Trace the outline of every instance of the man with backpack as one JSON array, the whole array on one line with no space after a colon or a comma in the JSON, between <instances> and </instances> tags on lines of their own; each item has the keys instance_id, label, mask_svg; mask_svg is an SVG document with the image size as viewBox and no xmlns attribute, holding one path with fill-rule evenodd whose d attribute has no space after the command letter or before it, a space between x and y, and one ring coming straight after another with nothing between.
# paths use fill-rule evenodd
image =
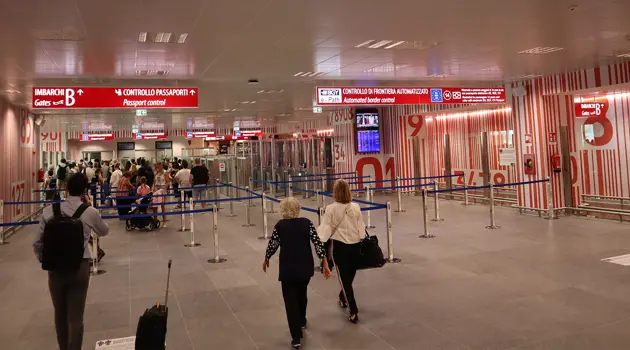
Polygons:
<instances>
[{"instance_id":1,"label":"man with backpack","mask_svg":"<svg viewBox=\"0 0 630 350\"><path fill-rule=\"evenodd\" d=\"M68 168L66 163L66 159L61 159L59 166L57 170L57 189L64 190L65 190L66 186L66 182L68 175Z\"/></svg>"},{"instance_id":2,"label":"man with backpack","mask_svg":"<svg viewBox=\"0 0 630 350\"><path fill-rule=\"evenodd\" d=\"M43 211L37 236L33 246L36 257L42 265L42 269L48 271L48 285L55 312L55 323L58 345L61 350L81 350L84 330L83 318L90 277L90 264L91 252L88 244L92 230L99 236L107 235L109 228L96 209L91 206L86 194L88 184L86 176L82 174L75 174L67 180L67 187L68 197L66 201L46 207Z\"/></svg>"}]
</instances>

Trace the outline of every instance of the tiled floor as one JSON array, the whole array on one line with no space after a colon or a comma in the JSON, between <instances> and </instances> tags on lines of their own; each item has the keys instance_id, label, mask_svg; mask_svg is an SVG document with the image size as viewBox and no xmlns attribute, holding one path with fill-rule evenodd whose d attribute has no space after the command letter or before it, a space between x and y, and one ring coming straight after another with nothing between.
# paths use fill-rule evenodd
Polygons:
<instances>
[{"instance_id":1,"label":"tiled floor","mask_svg":"<svg viewBox=\"0 0 630 350\"><path fill-rule=\"evenodd\" d=\"M389 265L382 269L360 272L356 284L362 323L358 325L349 324L335 302L338 286L335 279L326 281L317 274L310 284L308 313L309 323L304 349L348 350L353 349L454 349L608 350L630 349L630 268L601 262L601 258L630 253L630 225L570 217L552 221L521 214L512 209L498 208L495 213L501 229L487 231L488 209L482 206L461 206L459 202L441 201L441 212L444 222L430 222L430 229L437 237L429 240L416 238L423 232L418 197L404 197L407 213L394 213L393 229L395 254L403 263ZM277 275L277 260L272 261L270 273L263 274L261 267L266 241L257 239L261 234L260 204L251 210L255 227L243 228L244 204L236 203L237 217L228 218L223 210L219 215L221 255L228 259L223 265L206 263L212 255L212 214L197 215L195 219L196 235L202 247L184 248L188 234L175 232L180 219L174 215L168 228L153 232L126 232L119 221L111 221L112 233L101 241L107 254L101 266L108 273L92 278L88 300L84 349L93 349L97 340L134 335L138 317L145 308L164 297L167 259L173 258L168 339L169 349L183 350L192 349L287 349L289 338ZM51 304L47 290L45 274L36 263L30 248L34 227L21 231L0 249L0 342L8 350L56 350ZM384 211L373 212L374 231L385 244ZM270 217L270 231L277 218L276 213ZM302 200L307 206L314 207L314 201Z\"/></svg>"}]
</instances>

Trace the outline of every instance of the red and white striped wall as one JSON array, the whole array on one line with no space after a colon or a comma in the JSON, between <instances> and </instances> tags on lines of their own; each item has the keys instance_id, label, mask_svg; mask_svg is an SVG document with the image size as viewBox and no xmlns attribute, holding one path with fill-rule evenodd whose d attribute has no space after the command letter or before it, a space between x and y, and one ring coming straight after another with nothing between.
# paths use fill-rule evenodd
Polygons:
<instances>
[{"instance_id":1,"label":"red and white striped wall","mask_svg":"<svg viewBox=\"0 0 630 350\"><path fill-rule=\"evenodd\" d=\"M598 138L610 132L605 141L592 145L585 141L582 127L586 118L576 118L573 107L574 99L580 90L611 86L630 82L630 62L620 62L579 71L555 75L513 84L511 88L522 87L528 91L525 96L513 96L512 100L514 115L515 132L518 136L516 144L517 154L520 160L524 154L534 154L537 166L537 175L524 175L521 162L517 162L517 181L523 181L552 177L552 195L555 207L561 206L564 201L560 175L551 172L550 159L554 153L559 152L557 143L550 142L550 134L557 133L559 126L568 126L572 169L572 181L574 204L580 204L580 194L587 194L630 197L628 182L630 158L630 119L629 115L630 100L627 94L609 98L611 106L607 115L605 124L613 126L606 131L601 123L594 124ZM519 205L538 208L546 208L546 186L538 184L519 187ZM525 135L531 135L531 144L525 142ZM608 89L601 89L603 94Z\"/></svg>"},{"instance_id":2,"label":"red and white striped wall","mask_svg":"<svg viewBox=\"0 0 630 350\"><path fill-rule=\"evenodd\" d=\"M0 161L3 166L0 169L0 199L12 202L32 201L32 190L38 188L37 177L39 156L37 152L39 148L39 127L34 124L33 116L26 110L12 105L0 97L0 150ZM15 222L30 214L35 207L31 205L5 205L2 215L4 222Z\"/></svg>"}]
</instances>

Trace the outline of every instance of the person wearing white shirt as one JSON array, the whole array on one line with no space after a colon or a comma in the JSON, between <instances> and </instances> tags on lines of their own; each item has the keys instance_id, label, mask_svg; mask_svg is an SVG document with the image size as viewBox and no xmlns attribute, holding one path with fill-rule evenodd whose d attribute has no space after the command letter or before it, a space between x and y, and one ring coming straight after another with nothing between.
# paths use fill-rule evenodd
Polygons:
<instances>
[{"instance_id":1,"label":"person wearing white shirt","mask_svg":"<svg viewBox=\"0 0 630 350\"><path fill-rule=\"evenodd\" d=\"M191 171L188 167L188 163L185 159L182 163L182 169L178 170L175 176L175 180L178 184L180 189L184 189L185 198L187 199L192 197L191 180Z\"/></svg>"},{"instance_id":2,"label":"person wearing white shirt","mask_svg":"<svg viewBox=\"0 0 630 350\"><path fill-rule=\"evenodd\" d=\"M92 162L89 162L85 171L85 174L88 180L88 184L89 182L91 184L93 179L95 175L95 170Z\"/></svg>"},{"instance_id":3,"label":"person wearing white shirt","mask_svg":"<svg viewBox=\"0 0 630 350\"><path fill-rule=\"evenodd\" d=\"M114 171L111 175L110 183L110 187L113 193L117 193L119 183L122 176L123 175L121 170L119 169L119 165L115 163L114 167ZM118 193L119 196L127 196L127 194L122 193Z\"/></svg>"},{"instance_id":4,"label":"person wearing white shirt","mask_svg":"<svg viewBox=\"0 0 630 350\"><path fill-rule=\"evenodd\" d=\"M356 274L361 252L359 243L365 235L365 225L360 207L357 203L353 203L350 187L344 180L336 180L333 190L333 195L335 202L327 206L320 225L317 230L321 241L326 242L330 240L333 260L342 285L342 289L339 294L339 305L344 308L349 306L350 310L349 320L353 323L358 323L358 309L352 285Z\"/></svg>"}]
</instances>

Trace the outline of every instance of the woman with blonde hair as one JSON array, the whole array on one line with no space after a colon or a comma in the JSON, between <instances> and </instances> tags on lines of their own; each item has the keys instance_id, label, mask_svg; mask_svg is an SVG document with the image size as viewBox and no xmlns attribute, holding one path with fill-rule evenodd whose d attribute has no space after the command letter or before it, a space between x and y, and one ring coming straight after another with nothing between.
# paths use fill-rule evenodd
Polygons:
<instances>
[{"instance_id":1,"label":"woman with blonde hair","mask_svg":"<svg viewBox=\"0 0 630 350\"><path fill-rule=\"evenodd\" d=\"M339 294L339 305L343 308L349 307L349 321L356 324L359 320L358 315L358 309L352 285L359 265L361 252L359 243L365 235L365 226L360 206L352 201L352 196L349 184L343 180L337 180L334 185L333 194L335 202L327 206L320 225L317 230L321 241L326 242L331 239L330 254L336 267L341 286L341 290Z\"/></svg>"},{"instance_id":2,"label":"woman with blonde hair","mask_svg":"<svg viewBox=\"0 0 630 350\"><path fill-rule=\"evenodd\" d=\"M283 218L276 224L267 248L262 270L266 272L269 265L269 260L280 247L279 274L288 322L292 340L291 345L296 349L301 347L302 329L306 327L307 288L311 278L314 274L314 264L311 246L311 241L315 247L318 257L323 260L324 277L328 279L331 273L325 258L325 250L310 219L299 217L300 209L300 204L294 197L287 197L280 202L280 212Z\"/></svg>"}]
</instances>

